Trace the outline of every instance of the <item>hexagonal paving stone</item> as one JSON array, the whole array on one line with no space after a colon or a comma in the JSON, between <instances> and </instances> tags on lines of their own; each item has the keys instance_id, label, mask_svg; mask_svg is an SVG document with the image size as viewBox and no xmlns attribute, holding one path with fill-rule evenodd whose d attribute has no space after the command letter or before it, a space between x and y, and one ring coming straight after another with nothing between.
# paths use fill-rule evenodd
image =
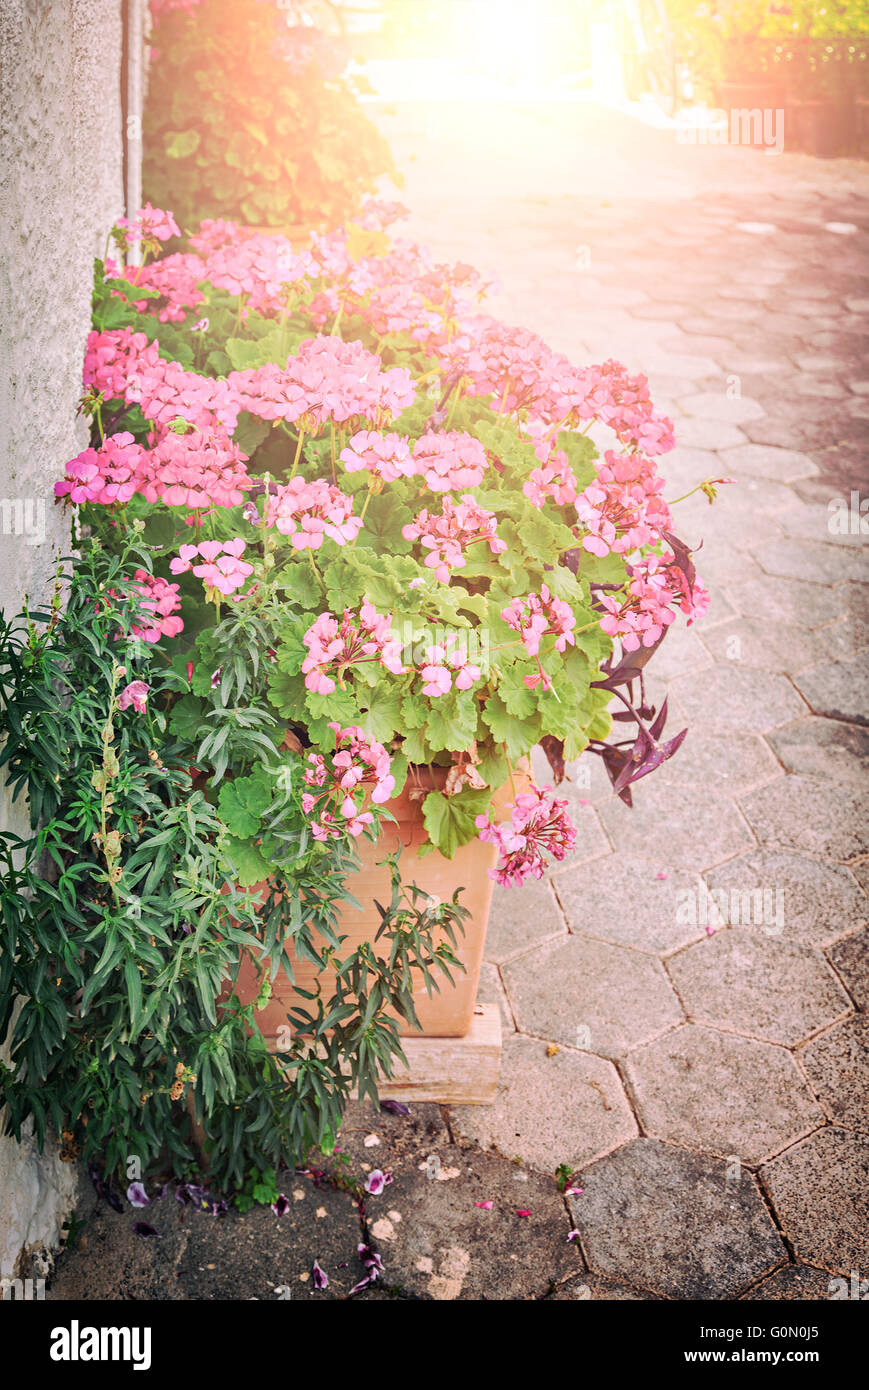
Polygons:
<instances>
[{"instance_id":1,"label":"hexagonal paving stone","mask_svg":"<svg viewBox=\"0 0 869 1390\"><path fill-rule=\"evenodd\" d=\"M751 924L762 928L766 919L767 934L798 945L819 947L862 924L869 916L869 900L857 885L848 869L787 851L757 850L731 860L704 875L709 888L739 894L729 915L747 926L746 915L750 914ZM743 904L743 894L755 895Z\"/></svg>"},{"instance_id":2,"label":"hexagonal paving stone","mask_svg":"<svg viewBox=\"0 0 869 1390\"><path fill-rule=\"evenodd\" d=\"M845 589L833 591L823 586L799 580L778 579L764 576L758 579L730 581L727 596L744 616L762 619L770 625L785 623L814 628L844 617L848 609L848 597Z\"/></svg>"},{"instance_id":3,"label":"hexagonal paving stone","mask_svg":"<svg viewBox=\"0 0 869 1390\"><path fill-rule=\"evenodd\" d=\"M819 654L825 651L826 646L820 634L788 624L770 626L769 622L741 617L718 625L713 630L701 630L701 640L709 652L719 663L732 662L776 673L786 674L801 671L817 662Z\"/></svg>"},{"instance_id":4,"label":"hexagonal paving stone","mask_svg":"<svg viewBox=\"0 0 869 1390\"><path fill-rule=\"evenodd\" d=\"M591 1270L617 1280L628 1280L675 1299L724 1299L733 1297L785 1261L785 1249L750 1173L728 1178L728 1167L721 1161L700 1157L655 1140L637 1139L583 1172L578 1183L585 1191L568 1201Z\"/></svg>"},{"instance_id":5,"label":"hexagonal paving stone","mask_svg":"<svg viewBox=\"0 0 869 1390\"><path fill-rule=\"evenodd\" d=\"M593 939L573 937L564 943L541 947L504 965L501 975L520 1031L604 1056L619 1057L636 1044L653 1037L682 1020L682 1010L660 963L651 956Z\"/></svg>"},{"instance_id":6,"label":"hexagonal paving stone","mask_svg":"<svg viewBox=\"0 0 869 1390\"><path fill-rule=\"evenodd\" d=\"M688 735L676 755L655 770L654 776L661 785L702 789L714 785L721 791L738 794L782 774L778 764L761 738L751 734L740 734L732 730L718 733L689 727Z\"/></svg>"},{"instance_id":7,"label":"hexagonal paving stone","mask_svg":"<svg viewBox=\"0 0 869 1390\"><path fill-rule=\"evenodd\" d=\"M857 789L842 783L834 784L820 779L790 774L741 798L741 805L761 844L802 850L844 862L867 852L869 841L868 798Z\"/></svg>"},{"instance_id":8,"label":"hexagonal paving stone","mask_svg":"<svg viewBox=\"0 0 869 1390\"><path fill-rule=\"evenodd\" d=\"M687 718L704 728L717 726L761 733L806 712L803 701L785 677L747 666L736 660L729 660L676 679L671 684L671 688Z\"/></svg>"},{"instance_id":9,"label":"hexagonal paving stone","mask_svg":"<svg viewBox=\"0 0 869 1390\"><path fill-rule=\"evenodd\" d=\"M645 1130L652 1136L757 1164L818 1127L826 1118L786 1049L688 1024L632 1053L626 1063L627 1076L635 1094L639 1116Z\"/></svg>"},{"instance_id":10,"label":"hexagonal paving stone","mask_svg":"<svg viewBox=\"0 0 869 1390\"><path fill-rule=\"evenodd\" d=\"M504 1040L499 1088L494 1104L483 1106L454 1106L450 1108L452 1131L486 1147L494 1145L506 1157L521 1157L524 1164L551 1174L563 1162L575 1168L605 1154L637 1134L637 1126L613 1063L590 1053L564 1049L547 1057L547 1042L517 1035Z\"/></svg>"},{"instance_id":11,"label":"hexagonal paving stone","mask_svg":"<svg viewBox=\"0 0 869 1390\"><path fill-rule=\"evenodd\" d=\"M677 793L670 785L659 782L653 776L632 786L634 804L631 809L615 797L600 806L599 813L617 851L644 857L665 845L667 862L677 868L684 868L698 872L752 846L751 835L733 803L726 798L716 799L707 786L697 790L682 786Z\"/></svg>"},{"instance_id":12,"label":"hexagonal paving stone","mask_svg":"<svg viewBox=\"0 0 869 1390\"><path fill-rule=\"evenodd\" d=\"M749 497L740 497L737 491L726 490L715 510L710 514L705 498L700 502L694 497L678 508L678 517L682 534L703 538L703 546L698 555L698 565L705 580L707 572L706 562L710 550L724 543L733 550L746 553L775 539L785 538L777 518L756 509ZM731 567L741 570L743 562L730 555Z\"/></svg>"},{"instance_id":13,"label":"hexagonal paving stone","mask_svg":"<svg viewBox=\"0 0 869 1390\"><path fill-rule=\"evenodd\" d=\"M850 1001L821 953L764 934L766 928L734 926L715 931L714 935L669 959L666 966L691 1019L729 1031L787 1046L793 1045L850 1012Z\"/></svg>"},{"instance_id":14,"label":"hexagonal paving stone","mask_svg":"<svg viewBox=\"0 0 869 1390\"><path fill-rule=\"evenodd\" d=\"M366 1216L384 1265L384 1283L402 1288L412 1298L435 1301L543 1298L553 1283L578 1278L585 1272L580 1252L566 1239L571 1225L552 1177L518 1171L514 1165L492 1155L466 1155L456 1148L432 1147L441 1161L438 1179L428 1177L426 1158L397 1166L392 1182L379 1197L366 1197ZM490 1200L490 1211L473 1204ZM518 1217L517 1208L529 1212L528 1217ZM493 1259L493 1249L502 1252Z\"/></svg>"},{"instance_id":15,"label":"hexagonal paving stone","mask_svg":"<svg viewBox=\"0 0 869 1390\"><path fill-rule=\"evenodd\" d=\"M768 732L767 740L780 762L789 770L818 778L827 778L864 785L869 771L869 730L861 726L832 719L809 716Z\"/></svg>"},{"instance_id":16,"label":"hexagonal paving stone","mask_svg":"<svg viewBox=\"0 0 869 1390\"><path fill-rule=\"evenodd\" d=\"M765 572L773 576L796 579L823 584L830 584L859 579L865 572L865 558L852 547L810 542L793 539L782 539L757 547L753 551L754 556Z\"/></svg>"},{"instance_id":17,"label":"hexagonal paving stone","mask_svg":"<svg viewBox=\"0 0 869 1390\"><path fill-rule=\"evenodd\" d=\"M725 474L748 475L762 477L786 483L817 474L819 470L807 455L787 448L757 444L743 444L733 448L725 448L720 456Z\"/></svg>"},{"instance_id":18,"label":"hexagonal paving stone","mask_svg":"<svg viewBox=\"0 0 869 1390\"><path fill-rule=\"evenodd\" d=\"M559 795L568 801L568 813L577 833L574 849L567 853L563 861L554 861L555 868L562 870L596 859L611 852L611 846L603 830L597 814L587 803L588 797L587 790L564 782L559 788Z\"/></svg>"},{"instance_id":19,"label":"hexagonal paving stone","mask_svg":"<svg viewBox=\"0 0 869 1390\"><path fill-rule=\"evenodd\" d=\"M783 1228L800 1259L846 1276L856 1269L864 1279L869 1268L869 1137L829 1126L808 1137L763 1168L760 1173Z\"/></svg>"},{"instance_id":20,"label":"hexagonal paving stone","mask_svg":"<svg viewBox=\"0 0 869 1390\"><path fill-rule=\"evenodd\" d=\"M740 428L725 421L691 416L679 416L675 422L675 433L678 444L686 446L721 451L730 451L739 446L746 447L744 434Z\"/></svg>"},{"instance_id":21,"label":"hexagonal paving stone","mask_svg":"<svg viewBox=\"0 0 869 1390\"><path fill-rule=\"evenodd\" d=\"M555 886L572 932L656 954L667 953L704 935L703 927L678 925L677 919L678 893L696 890L697 876L687 872L662 868L652 862L629 855L618 855L597 861L578 875L566 874L555 880Z\"/></svg>"},{"instance_id":22,"label":"hexagonal paving stone","mask_svg":"<svg viewBox=\"0 0 869 1390\"><path fill-rule=\"evenodd\" d=\"M845 1128L869 1132L869 1111L865 1102L869 1085L869 1018L864 1014L844 1021L800 1050L798 1055L814 1088L833 1122Z\"/></svg>"},{"instance_id":23,"label":"hexagonal paving stone","mask_svg":"<svg viewBox=\"0 0 869 1390\"><path fill-rule=\"evenodd\" d=\"M764 409L757 401L747 397L729 395L723 390L719 392L701 392L680 398L679 405L687 415L721 421L737 425L747 421L761 418L765 413Z\"/></svg>"},{"instance_id":24,"label":"hexagonal paving stone","mask_svg":"<svg viewBox=\"0 0 869 1390\"><path fill-rule=\"evenodd\" d=\"M864 1009L869 1008L869 927L836 943L826 951L828 958L859 1008Z\"/></svg>"},{"instance_id":25,"label":"hexagonal paving stone","mask_svg":"<svg viewBox=\"0 0 869 1390\"><path fill-rule=\"evenodd\" d=\"M858 657L854 662L834 662L820 665L802 673L795 682L812 710L817 714L860 724L869 724L869 661L864 657Z\"/></svg>"},{"instance_id":26,"label":"hexagonal paving stone","mask_svg":"<svg viewBox=\"0 0 869 1390\"><path fill-rule=\"evenodd\" d=\"M710 656L694 630L674 623L667 631L666 639L654 653L654 673L660 680L667 681L678 675L686 673L709 664Z\"/></svg>"},{"instance_id":27,"label":"hexagonal paving stone","mask_svg":"<svg viewBox=\"0 0 869 1390\"><path fill-rule=\"evenodd\" d=\"M494 889L484 952L486 959L497 963L538 942L567 934L567 930L551 887L546 881L531 880L513 889Z\"/></svg>"},{"instance_id":28,"label":"hexagonal paving stone","mask_svg":"<svg viewBox=\"0 0 869 1390\"><path fill-rule=\"evenodd\" d=\"M789 1265L763 1280L760 1284L743 1296L743 1301L778 1301L782 1300L811 1301L829 1300L836 1287L836 1279L827 1272L803 1265Z\"/></svg>"}]
</instances>

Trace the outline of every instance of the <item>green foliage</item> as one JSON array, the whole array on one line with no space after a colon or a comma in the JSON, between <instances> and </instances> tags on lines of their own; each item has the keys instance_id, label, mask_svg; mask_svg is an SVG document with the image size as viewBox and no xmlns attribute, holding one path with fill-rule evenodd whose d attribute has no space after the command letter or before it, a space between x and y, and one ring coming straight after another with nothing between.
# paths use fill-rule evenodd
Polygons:
<instances>
[{"instance_id":1,"label":"green foliage","mask_svg":"<svg viewBox=\"0 0 869 1390\"><path fill-rule=\"evenodd\" d=\"M123 1187L134 1155L145 1173L189 1178L199 1170L193 1118L204 1128L210 1183L245 1203L273 1200L276 1169L300 1160L311 1145L330 1145L352 1087L376 1097L377 1078L401 1058L400 1020L416 1022L412 994L420 980L433 990L455 969L454 944L465 914L457 902L434 912L416 888L404 889L393 863L393 902L382 910L378 946L342 951L335 917L357 860L345 841L312 842L301 806L303 759L281 747L283 729L265 707L267 672L257 654L274 641L281 608L232 613L197 640L193 656L221 663L224 678L189 694L184 652L169 660L132 633L145 612L126 575L150 563L147 551L125 542L114 555L92 541L77 559L62 609L60 580L50 611L26 613L21 625L0 625L0 703L7 735L0 761L15 796L28 796L32 836L0 835L0 1041L10 1045L10 1063L0 1068L5 1131L19 1138L29 1120L41 1146L50 1127L62 1136L66 1154L97 1165ZM338 972L333 991L319 990L290 1014L290 1045L270 1054L256 1020L278 972L291 974L289 951ZM233 992L241 956L247 955L264 977L258 1000L243 1006ZM119 693L134 678L149 686L145 710L120 709ZM268 879L265 895L245 890Z\"/></svg>"},{"instance_id":2,"label":"green foliage","mask_svg":"<svg viewBox=\"0 0 869 1390\"><path fill-rule=\"evenodd\" d=\"M349 82L324 66L325 49L306 56L306 45L298 30L287 31L285 11L257 0L201 0L190 9L161 14L152 35L160 57L150 68L144 127L143 189L153 205L171 209L182 227L191 227L203 217L224 217L260 226L308 222L335 224L355 211L363 195L372 191L381 175L394 172L387 144L363 112Z\"/></svg>"}]
</instances>

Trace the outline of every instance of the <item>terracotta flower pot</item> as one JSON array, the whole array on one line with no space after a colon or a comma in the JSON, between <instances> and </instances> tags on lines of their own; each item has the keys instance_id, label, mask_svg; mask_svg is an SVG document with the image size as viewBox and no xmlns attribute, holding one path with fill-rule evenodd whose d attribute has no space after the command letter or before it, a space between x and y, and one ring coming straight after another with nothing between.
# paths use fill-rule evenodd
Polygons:
<instances>
[{"instance_id":1,"label":"terracotta flower pot","mask_svg":"<svg viewBox=\"0 0 869 1390\"><path fill-rule=\"evenodd\" d=\"M376 843L362 838L356 844L363 867L347 884L362 910L346 907L338 919L337 934L347 937L343 950L348 953L367 941L372 943L381 920L374 901L388 905L392 893L389 869L379 862L401 845L400 869L404 883L415 882L429 894L447 903L457 888L464 889L459 902L470 911L455 949L466 973L455 971L453 987L442 977L440 991L429 998L423 982L413 996L424 1037L463 1037L469 1031L474 1010L494 882L488 872L497 862L497 847L474 838L448 859L436 851L420 859L416 854L427 839L420 802L430 790L443 788L447 768L412 769L402 794L385 804L398 824L385 823ZM274 982L271 1000L258 1015L259 1026L267 1038L277 1036L278 1027L287 1026L287 1011L292 1004L310 1007L280 971ZM245 956L239 974L236 991L244 1004L256 997L260 976L252 959ZM326 986L333 972L320 972L307 960L293 960L296 985L312 990L319 975ZM505 806L513 800L513 789L508 784L494 798L493 820L510 818ZM516 777L517 792L528 786L524 771ZM402 1031L407 1035L420 1035L408 1027Z\"/></svg>"}]
</instances>

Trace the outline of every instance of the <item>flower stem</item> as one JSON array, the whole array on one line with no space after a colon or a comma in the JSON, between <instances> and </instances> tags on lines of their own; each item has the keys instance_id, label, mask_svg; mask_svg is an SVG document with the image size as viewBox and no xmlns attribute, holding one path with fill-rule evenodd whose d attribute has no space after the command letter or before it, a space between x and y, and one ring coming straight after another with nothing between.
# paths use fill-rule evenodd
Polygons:
<instances>
[{"instance_id":1,"label":"flower stem","mask_svg":"<svg viewBox=\"0 0 869 1390\"><path fill-rule=\"evenodd\" d=\"M300 458L304 436L304 430L300 429L298 433L297 445L291 472L290 476L291 480L295 476Z\"/></svg>"}]
</instances>

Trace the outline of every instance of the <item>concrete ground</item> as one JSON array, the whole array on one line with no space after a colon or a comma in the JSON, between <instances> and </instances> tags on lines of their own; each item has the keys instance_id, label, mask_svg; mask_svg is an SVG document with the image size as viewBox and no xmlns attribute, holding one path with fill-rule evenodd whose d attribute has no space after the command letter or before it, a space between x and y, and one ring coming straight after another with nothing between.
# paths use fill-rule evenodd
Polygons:
<instances>
[{"instance_id":1,"label":"concrete ground","mask_svg":"<svg viewBox=\"0 0 869 1390\"><path fill-rule=\"evenodd\" d=\"M567 788L580 830L576 853L544 881L495 897L482 996L501 1005L505 1036L501 1091L493 1107L416 1106L407 1118L352 1107L340 1141L353 1180L378 1167L394 1181L364 1205L317 1176L285 1175L290 1212L210 1217L166 1197L143 1214L96 1209L77 1250L62 1256L48 1297L184 1299L342 1297L362 1276L359 1239L378 1248L384 1279L358 1296L432 1299L826 1299L852 1271L869 1271L869 975L866 691L869 597L860 504L869 494L869 171L866 164L709 146L693 148L597 107L546 106L534 112L441 104L379 114L407 178L412 233L446 258L471 261L503 282L492 312L534 329L579 363L615 357L649 376L656 400L674 415L679 446L661 462L672 499L709 475L735 478L713 509L697 497L677 507L678 533L693 546L713 603L702 624L672 632L651 666L650 697L669 696L670 730L691 729L680 754L635 789L632 811L611 796L597 759L581 759ZM553 1177L560 1164L578 1175L564 1198ZM145 1240L131 1231L142 1214L162 1235ZM329 1273L329 1289L313 1291L313 1260Z\"/></svg>"}]
</instances>

